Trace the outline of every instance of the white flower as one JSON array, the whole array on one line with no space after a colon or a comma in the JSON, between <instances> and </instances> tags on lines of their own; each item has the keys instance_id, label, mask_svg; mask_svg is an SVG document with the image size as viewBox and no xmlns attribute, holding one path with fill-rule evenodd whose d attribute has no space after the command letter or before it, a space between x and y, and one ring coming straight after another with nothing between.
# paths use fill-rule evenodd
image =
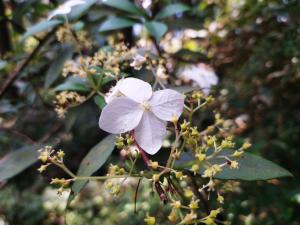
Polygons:
<instances>
[{"instance_id":1,"label":"white flower","mask_svg":"<svg viewBox=\"0 0 300 225\"><path fill-rule=\"evenodd\" d=\"M157 79L161 81L165 81L167 80L169 76L168 77L166 69L163 65L159 65L157 68L156 73L156 75L155 73Z\"/></svg>"},{"instance_id":2,"label":"white flower","mask_svg":"<svg viewBox=\"0 0 300 225\"><path fill-rule=\"evenodd\" d=\"M137 70L140 70L141 69L143 64L146 62L146 58L138 54L133 57L133 61L131 62L130 66Z\"/></svg>"},{"instance_id":3,"label":"white flower","mask_svg":"<svg viewBox=\"0 0 300 225\"><path fill-rule=\"evenodd\" d=\"M149 154L154 154L161 148L166 132L167 121L172 121L176 116L177 118L182 114L184 103L184 96L176 91L168 89L153 92L150 84L135 78L126 78L116 85L117 86L117 93L121 93L120 97L115 97L104 107L99 120L99 124L100 128L110 133L117 134L128 132L133 130L136 143Z\"/></svg>"},{"instance_id":4,"label":"white flower","mask_svg":"<svg viewBox=\"0 0 300 225\"><path fill-rule=\"evenodd\" d=\"M115 86L110 89L108 93L106 93L104 98L106 103L108 104L109 103L116 98L121 96L123 95L119 90L124 79L122 79L118 81Z\"/></svg>"},{"instance_id":5,"label":"white flower","mask_svg":"<svg viewBox=\"0 0 300 225\"><path fill-rule=\"evenodd\" d=\"M218 81L218 78L216 74L212 68L204 64L200 64L196 65L188 66L181 71L179 72L179 76L180 76L185 79L194 81L202 89L205 94L209 94L211 86L216 85L217 85Z\"/></svg>"},{"instance_id":6,"label":"white flower","mask_svg":"<svg viewBox=\"0 0 300 225\"><path fill-rule=\"evenodd\" d=\"M65 2L56 9L49 14L48 19L49 20L50 20L54 17L58 15L65 15L71 12L71 8L78 5L84 4L87 2L84 0L70 0Z\"/></svg>"}]
</instances>

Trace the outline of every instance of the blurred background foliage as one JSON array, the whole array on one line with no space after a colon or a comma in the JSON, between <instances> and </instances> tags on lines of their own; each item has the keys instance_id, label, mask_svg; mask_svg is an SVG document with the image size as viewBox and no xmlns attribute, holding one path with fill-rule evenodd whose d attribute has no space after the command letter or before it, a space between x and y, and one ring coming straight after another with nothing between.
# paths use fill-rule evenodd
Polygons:
<instances>
[{"instance_id":1,"label":"blurred background foliage","mask_svg":"<svg viewBox=\"0 0 300 225\"><path fill-rule=\"evenodd\" d=\"M74 31L79 35L85 34L92 45L84 49L84 54L89 55L110 43L123 40L130 46L135 46L139 41L147 36L147 32L139 24L144 23L143 17L156 20L160 25L153 30L145 23L146 28L163 50L167 52L181 64L203 62L211 64L220 78L220 83L215 94L224 117L232 119L240 127L237 131L239 137L250 138L253 144L251 151L271 160L286 168L294 174L294 179L273 180L266 182L242 182L239 188L227 196L224 208L233 224L257 225L278 224L300 225L300 185L299 181L300 161L298 150L300 143L300 62L300 2L296 0L191 0L176 1L168 0L153 0L145 15L141 15L143 4L148 1L135 0L136 7L125 10L103 4L99 1L88 1L88 7L75 10L68 16ZM75 172L81 160L93 146L99 142L105 135L98 127L99 109L92 99L80 106L69 111L64 120L58 118L54 110L55 87L66 80L60 74L65 61L76 54L71 46L63 45L55 39L55 33L63 23L59 20L46 21L48 13L59 5L62 1L48 0L0 0L0 77L1 81L0 118L0 152L1 156L25 146L36 144L54 144L67 152L66 164ZM64 196L57 198L55 189L50 188L48 184L51 177L65 176L60 170L52 169L42 176L36 170L39 166L35 164L13 178L1 182L0 201L0 224L19 225L50 224L64 224ZM106 195L100 192L99 184L91 184L82 193L67 215L70 224L139 224L143 217L142 213L134 214L132 193L125 192L121 198L106 199ZM138 209L150 208L152 212L163 213L161 206L147 195L152 195L150 186L145 185ZM163 9L172 3L181 3L189 8L180 12L169 16ZM175 44L177 39L181 40L179 47ZM163 35L162 40L158 43L159 35ZM167 33L163 32L166 27Z\"/></svg>"}]
</instances>

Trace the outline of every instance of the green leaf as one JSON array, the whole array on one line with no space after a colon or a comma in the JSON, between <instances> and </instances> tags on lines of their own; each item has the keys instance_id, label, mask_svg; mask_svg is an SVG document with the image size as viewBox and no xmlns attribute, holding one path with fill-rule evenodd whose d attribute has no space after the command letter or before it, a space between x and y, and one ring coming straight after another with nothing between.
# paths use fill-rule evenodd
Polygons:
<instances>
[{"instance_id":1,"label":"green leaf","mask_svg":"<svg viewBox=\"0 0 300 225\"><path fill-rule=\"evenodd\" d=\"M145 26L150 34L155 38L158 43L159 41L163 35L167 32L168 28L166 25L166 24L160 22L154 21L150 22L146 22L145 25Z\"/></svg>"},{"instance_id":2,"label":"green leaf","mask_svg":"<svg viewBox=\"0 0 300 225\"><path fill-rule=\"evenodd\" d=\"M107 0L102 2L103 4L111 7L114 8L127 12L137 15L141 16L145 16L145 13L133 3L127 0Z\"/></svg>"},{"instance_id":3,"label":"green leaf","mask_svg":"<svg viewBox=\"0 0 300 225\"><path fill-rule=\"evenodd\" d=\"M24 40L30 36L34 35L40 32L46 31L53 28L59 24L61 24L64 22L61 20L54 20L46 21L48 20L43 20L43 21L32 26L28 28L24 35L23 34L22 40Z\"/></svg>"},{"instance_id":4,"label":"green leaf","mask_svg":"<svg viewBox=\"0 0 300 225\"><path fill-rule=\"evenodd\" d=\"M45 80L45 84L44 86L46 89L50 87L57 79L59 77L60 73L63 68L65 62L72 57L74 49L72 45L67 44L62 46L57 53L57 55L52 63L49 68L47 72Z\"/></svg>"},{"instance_id":5,"label":"green leaf","mask_svg":"<svg viewBox=\"0 0 300 225\"><path fill-rule=\"evenodd\" d=\"M94 101L101 111L104 107L105 107L106 103L103 97L98 95L97 95L95 96L94 97Z\"/></svg>"},{"instance_id":6,"label":"green leaf","mask_svg":"<svg viewBox=\"0 0 300 225\"><path fill-rule=\"evenodd\" d=\"M249 181L262 180L266 180L285 177L289 177L294 176L290 172L274 163L259 156L245 152L241 158L237 160L239 164L239 169L231 169L228 167L223 167L221 172L216 175L215 178L229 180L245 180ZM208 161L212 164L219 164L224 163L224 159L220 158L215 158ZM194 161L194 158L189 154L185 154L182 162L184 161L189 163ZM223 156L230 156L235 151L229 150L222 150L222 152L218 155ZM199 171L201 175L205 169L202 167Z\"/></svg>"},{"instance_id":7,"label":"green leaf","mask_svg":"<svg viewBox=\"0 0 300 225\"><path fill-rule=\"evenodd\" d=\"M39 152L38 154L38 149L40 149L42 145L33 145L31 146L26 146L19 149L8 154L1 158L0 163L0 181L2 181L10 178L18 174L27 168L38 160Z\"/></svg>"},{"instance_id":8,"label":"green leaf","mask_svg":"<svg viewBox=\"0 0 300 225\"><path fill-rule=\"evenodd\" d=\"M82 161L79 167L79 169L77 173L77 176L90 176L94 173L101 168L101 167L107 160L111 154L114 149L115 143L115 135L110 135L106 137L100 142L92 148ZM68 200L69 204L74 198L84 187L87 183L89 181L85 180L78 180L73 183L73 184L71 188L71 193Z\"/></svg>"},{"instance_id":9,"label":"green leaf","mask_svg":"<svg viewBox=\"0 0 300 225\"><path fill-rule=\"evenodd\" d=\"M190 10L190 7L184 4L180 3L174 3L176 4L171 4L162 9L156 16L155 18L157 19L161 19L174 15L178 13L182 13L186 11Z\"/></svg>"},{"instance_id":10,"label":"green leaf","mask_svg":"<svg viewBox=\"0 0 300 225\"><path fill-rule=\"evenodd\" d=\"M99 0L86 0L85 2L87 3L80 5L79 5L73 8L72 9L71 13L69 15L68 13L68 18L70 21L75 20L76 20L81 17L84 13L88 11L88 10L92 5L98 1Z\"/></svg>"},{"instance_id":11,"label":"green leaf","mask_svg":"<svg viewBox=\"0 0 300 225\"><path fill-rule=\"evenodd\" d=\"M171 89L177 91L181 93L187 93L195 90L199 90L199 87L188 86L188 85L186 86L167 86L168 89Z\"/></svg>"},{"instance_id":12,"label":"green leaf","mask_svg":"<svg viewBox=\"0 0 300 225\"><path fill-rule=\"evenodd\" d=\"M74 77L70 77L63 83L54 88L54 91L74 91L89 92L90 90L90 88L85 79Z\"/></svg>"},{"instance_id":13,"label":"green leaf","mask_svg":"<svg viewBox=\"0 0 300 225\"><path fill-rule=\"evenodd\" d=\"M137 23L136 21L124 18L112 17L113 18L109 18L102 23L98 31L101 32L107 31L120 29L133 26L133 25Z\"/></svg>"}]
</instances>

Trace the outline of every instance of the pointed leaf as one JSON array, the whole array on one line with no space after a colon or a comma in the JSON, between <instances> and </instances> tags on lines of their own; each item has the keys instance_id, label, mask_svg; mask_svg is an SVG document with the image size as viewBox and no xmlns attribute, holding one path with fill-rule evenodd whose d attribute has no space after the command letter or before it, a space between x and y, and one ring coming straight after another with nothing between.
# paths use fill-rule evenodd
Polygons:
<instances>
[{"instance_id":1,"label":"pointed leaf","mask_svg":"<svg viewBox=\"0 0 300 225\"><path fill-rule=\"evenodd\" d=\"M26 146L19 149L10 153L9 153L0 159L0 181L2 181L10 178L16 175L24 170L37 161L39 155L38 151L41 147L41 145L34 145L30 146Z\"/></svg>"},{"instance_id":2,"label":"pointed leaf","mask_svg":"<svg viewBox=\"0 0 300 225\"><path fill-rule=\"evenodd\" d=\"M180 13L182 13L189 10L190 8L190 7L184 4L180 3L174 3L176 4L171 4L162 9L156 16L155 18L157 19L161 19Z\"/></svg>"},{"instance_id":3,"label":"pointed leaf","mask_svg":"<svg viewBox=\"0 0 300 225\"><path fill-rule=\"evenodd\" d=\"M47 72L45 82L45 88L48 88L56 81L60 74L63 68L65 62L72 57L74 49L72 45L66 44L68 45L63 45L59 50L56 57L50 66Z\"/></svg>"},{"instance_id":4,"label":"pointed leaf","mask_svg":"<svg viewBox=\"0 0 300 225\"><path fill-rule=\"evenodd\" d=\"M127 0L104 0L103 3L103 4L111 7L114 8L127 12L137 15L142 16L146 15L145 14L145 13L133 3Z\"/></svg>"},{"instance_id":5,"label":"pointed leaf","mask_svg":"<svg viewBox=\"0 0 300 225\"><path fill-rule=\"evenodd\" d=\"M23 34L22 40L24 40L30 36L34 35L40 32L46 31L53 28L59 24L61 24L64 22L61 20L54 20L46 21L48 20L44 20L28 28L24 35Z\"/></svg>"},{"instance_id":6,"label":"pointed leaf","mask_svg":"<svg viewBox=\"0 0 300 225\"><path fill-rule=\"evenodd\" d=\"M99 27L99 32L102 32L107 31L120 29L133 26L133 25L137 23L136 21L124 18L120 18L114 17L113 18L109 18L101 24L100 29Z\"/></svg>"},{"instance_id":7,"label":"pointed leaf","mask_svg":"<svg viewBox=\"0 0 300 225\"><path fill-rule=\"evenodd\" d=\"M102 110L106 104L106 103L103 97L98 95L94 96L94 101L97 105L100 110Z\"/></svg>"},{"instance_id":8,"label":"pointed leaf","mask_svg":"<svg viewBox=\"0 0 300 225\"><path fill-rule=\"evenodd\" d=\"M54 88L54 91L74 91L89 92L90 90L90 88L86 81L84 79L75 77L70 77L63 83Z\"/></svg>"},{"instance_id":9,"label":"pointed leaf","mask_svg":"<svg viewBox=\"0 0 300 225\"><path fill-rule=\"evenodd\" d=\"M166 87L169 89L171 89L177 91L181 93L186 93L191 92L195 90L199 90L199 87L195 87L187 85L183 86L170 86L170 85Z\"/></svg>"},{"instance_id":10,"label":"pointed leaf","mask_svg":"<svg viewBox=\"0 0 300 225\"><path fill-rule=\"evenodd\" d=\"M289 177L294 176L290 172L274 163L259 156L245 152L241 158L237 160L239 164L239 169L231 169L228 167L223 167L222 171L215 176L215 178L229 180L246 180L250 181L259 180L266 180L285 177ZM189 164L195 160L192 155L187 153L183 156L183 160L180 163L184 162ZM220 158L215 158L208 161L213 164L217 164L224 163L224 159ZM218 155L226 156L230 156L233 152L232 150L224 150ZM201 175L204 171L204 168L202 167L199 172ZM188 168L190 167L185 167Z\"/></svg>"},{"instance_id":11,"label":"pointed leaf","mask_svg":"<svg viewBox=\"0 0 300 225\"><path fill-rule=\"evenodd\" d=\"M146 22L145 25L145 26L152 37L153 36L156 40L158 42L159 42L162 36L167 32L168 28L166 25L166 24L160 22L154 21L150 22Z\"/></svg>"},{"instance_id":12,"label":"pointed leaf","mask_svg":"<svg viewBox=\"0 0 300 225\"><path fill-rule=\"evenodd\" d=\"M82 161L79 167L79 169L77 173L77 176L90 176L102 167L102 165L106 162L108 158L111 154L114 149L115 143L115 135L110 135L106 137L100 142L92 148ZM75 195L77 195L84 187L87 183L89 181L85 180L79 180L74 182L71 188L71 193L68 200L68 204L74 199Z\"/></svg>"},{"instance_id":13,"label":"pointed leaf","mask_svg":"<svg viewBox=\"0 0 300 225\"><path fill-rule=\"evenodd\" d=\"M72 9L71 13L68 15L68 19L71 21L75 20L82 16L85 12L86 13L91 6L99 0L85 0L86 2L85 4L79 5L73 8Z\"/></svg>"}]
</instances>

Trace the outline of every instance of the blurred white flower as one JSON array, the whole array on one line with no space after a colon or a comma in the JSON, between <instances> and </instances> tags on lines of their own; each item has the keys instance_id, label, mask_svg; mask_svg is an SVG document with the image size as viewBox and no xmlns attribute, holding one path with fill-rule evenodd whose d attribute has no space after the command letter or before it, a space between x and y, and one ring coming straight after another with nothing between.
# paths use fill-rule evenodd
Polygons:
<instances>
[{"instance_id":1,"label":"blurred white flower","mask_svg":"<svg viewBox=\"0 0 300 225\"><path fill-rule=\"evenodd\" d=\"M71 8L78 5L84 4L87 2L84 0L70 0L65 2L56 9L49 14L48 19L49 20L50 20L54 17L58 15L65 15L71 12Z\"/></svg>"},{"instance_id":2,"label":"blurred white flower","mask_svg":"<svg viewBox=\"0 0 300 225\"><path fill-rule=\"evenodd\" d=\"M138 54L133 57L133 61L131 62L130 66L137 70L140 70L141 69L143 64L146 62L146 58L145 57Z\"/></svg>"},{"instance_id":3,"label":"blurred white flower","mask_svg":"<svg viewBox=\"0 0 300 225\"><path fill-rule=\"evenodd\" d=\"M145 10L146 9L151 6L152 2L152 0L142 0L142 6Z\"/></svg>"},{"instance_id":4,"label":"blurred white flower","mask_svg":"<svg viewBox=\"0 0 300 225\"><path fill-rule=\"evenodd\" d=\"M216 85L217 85L218 81L218 78L216 74L212 68L204 64L199 64L197 65L187 66L179 72L179 76L184 79L194 81L202 90L205 94L209 94L211 86Z\"/></svg>"},{"instance_id":5,"label":"blurred white flower","mask_svg":"<svg viewBox=\"0 0 300 225\"><path fill-rule=\"evenodd\" d=\"M153 155L161 148L166 132L167 121L172 121L180 116L183 110L184 104L184 96L177 91L166 89L153 92L150 84L135 78L127 78L118 82L113 93L114 98L104 107L100 116L99 123L100 128L110 133L119 134L133 130L136 143L144 150L148 153ZM117 97L115 93L121 93L122 97Z\"/></svg>"}]
</instances>

